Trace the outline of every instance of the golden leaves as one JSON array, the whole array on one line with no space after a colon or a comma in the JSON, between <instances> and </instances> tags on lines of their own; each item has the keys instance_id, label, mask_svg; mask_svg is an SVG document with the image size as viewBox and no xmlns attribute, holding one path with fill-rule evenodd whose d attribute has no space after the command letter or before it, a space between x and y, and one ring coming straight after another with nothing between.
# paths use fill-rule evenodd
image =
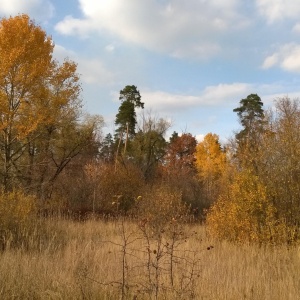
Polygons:
<instances>
[{"instance_id":1,"label":"golden leaves","mask_svg":"<svg viewBox=\"0 0 300 300\"><path fill-rule=\"evenodd\" d=\"M279 237L269 233L277 231L275 229L278 224L276 220L276 209L268 196L267 188L260 181L258 177L254 175L249 171L245 170L234 175L232 183L229 187L227 195L224 193L212 207L208 214L207 221L210 233L216 237L241 242L276 242Z\"/></svg>"},{"instance_id":2,"label":"golden leaves","mask_svg":"<svg viewBox=\"0 0 300 300\"><path fill-rule=\"evenodd\" d=\"M2 19L0 23L1 28L0 35L0 55L1 59L0 68L0 76L2 80L5 76L11 83L13 82L16 88L18 84L26 82L29 85L33 85L37 79L39 81L40 76L45 73L50 66L52 57L53 45L50 37L47 37L45 32L40 27L35 25L33 21L31 21L27 15L20 15L15 17L11 17L7 19Z\"/></svg>"},{"instance_id":3,"label":"golden leaves","mask_svg":"<svg viewBox=\"0 0 300 300\"><path fill-rule=\"evenodd\" d=\"M32 157L39 153L47 153L47 149L37 149L37 147L48 147L50 136L55 139L63 130L71 128L74 137L77 133L76 120L78 119L81 102L79 98L81 89L77 72L77 66L74 62L67 60L62 64L52 59L54 45L50 37L26 15L20 15L0 20L0 143L5 156L4 169L8 172L4 176L9 181L14 177L12 165L18 173L22 169L26 173L25 166L33 164L35 158ZM35 149L28 154L32 156L30 162L26 148ZM45 144L42 139L49 138ZM70 127L64 128L66 124Z\"/></svg>"},{"instance_id":4,"label":"golden leaves","mask_svg":"<svg viewBox=\"0 0 300 300\"><path fill-rule=\"evenodd\" d=\"M219 141L219 137L215 134L210 133L205 136L203 141L198 144L196 148L196 166L200 176L204 178L207 177L213 177L213 178L217 177L221 174L224 169L226 162L226 156L224 152L221 148Z\"/></svg>"},{"instance_id":5,"label":"golden leaves","mask_svg":"<svg viewBox=\"0 0 300 300\"><path fill-rule=\"evenodd\" d=\"M74 62L66 61L61 65L51 59L54 45L50 37L38 26L26 15L19 15L19 16L2 19L0 23L0 89L1 93L0 98L0 104L2 116L2 128L9 127L13 128L16 135L24 137L36 129L38 125L47 124L55 122L60 118L66 117L70 110L73 116L75 111L80 105L78 98L81 90L79 82L79 77L76 71L77 66Z\"/></svg>"}]
</instances>

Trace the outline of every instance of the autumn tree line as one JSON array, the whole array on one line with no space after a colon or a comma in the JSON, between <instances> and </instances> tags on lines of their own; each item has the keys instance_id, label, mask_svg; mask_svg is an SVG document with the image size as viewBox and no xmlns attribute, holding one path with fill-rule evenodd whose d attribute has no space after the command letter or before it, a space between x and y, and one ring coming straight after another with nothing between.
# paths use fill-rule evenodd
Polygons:
<instances>
[{"instance_id":1,"label":"autumn tree line","mask_svg":"<svg viewBox=\"0 0 300 300\"><path fill-rule=\"evenodd\" d=\"M54 43L44 30L25 14L0 20L0 180L1 184L0 207L0 231L10 226L21 226L32 213L59 211L84 217L89 214L111 216L121 215L146 220L190 220L206 222L210 234L218 238L242 242L293 243L299 239L300 212L300 108L299 100L285 97L276 100L272 108L265 110L258 94L251 94L241 100L233 112L237 114L242 128L226 144L221 145L218 135L209 132L200 143L191 133L173 133L170 138L166 138L171 125L168 121L145 111L146 105L136 85L127 85L119 93L120 106L115 118L115 131L103 136L104 120L102 116L84 113L80 94L81 87L76 63L66 58L62 64L53 58Z\"/></svg>"}]
</instances>

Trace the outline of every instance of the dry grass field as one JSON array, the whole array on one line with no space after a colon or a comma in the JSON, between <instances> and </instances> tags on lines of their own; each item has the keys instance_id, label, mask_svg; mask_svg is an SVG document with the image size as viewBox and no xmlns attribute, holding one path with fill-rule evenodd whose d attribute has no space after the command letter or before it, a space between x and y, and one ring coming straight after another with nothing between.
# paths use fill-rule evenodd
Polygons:
<instances>
[{"instance_id":1,"label":"dry grass field","mask_svg":"<svg viewBox=\"0 0 300 300\"><path fill-rule=\"evenodd\" d=\"M262 247L246 245L237 245L209 240L206 236L205 227L200 225L186 225L185 228L176 227L177 232L167 229L162 230L158 233L147 231L144 224L136 224L125 221L112 221L108 222L93 220L82 222L63 220L49 220L47 226L48 240L40 237L32 237L34 247L27 246L27 249L7 249L0 254L0 299L199 299L233 299L250 299L291 300L300 299L300 259L298 247ZM41 244L36 246L39 238Z\"/></svg>"}]
</instances>

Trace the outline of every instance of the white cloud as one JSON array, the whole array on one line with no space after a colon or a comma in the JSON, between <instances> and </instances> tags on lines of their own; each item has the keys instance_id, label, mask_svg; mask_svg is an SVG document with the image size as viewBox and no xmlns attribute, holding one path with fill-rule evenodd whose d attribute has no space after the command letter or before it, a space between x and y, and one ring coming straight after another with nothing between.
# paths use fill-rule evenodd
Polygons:
<instances>
[{"instance_id":1,"label":"white cloud","mask_svg":"<svg viewBox=\"0 0 300 300\"><path fill-rule=\"evenodd\" d=\"M115 46L111 44L110 44L106 46L105 49L107 52L114 52L115 48Z\"/></svg>"},{"instance_id":2,"label":"white cloud","mask_svg":"<svg viewBox=\"0 0 300 300\"><path fill-rule=\"evenodd\" d=\"M69 16L56 25L56 30L63 34L87 36L93 31L107 31L116 35L125 41L137 44L150 50L169 54L178 57L206 58L215 55L220 49L216 41L219 35L231 29L235 29L245 24L245 17L241 17L238 12L238 0L214 0L210 1L202 0L192 0L186 1L176 0L172 0L167 3L157 0L136 0L126 1L112 0L108 1L80 0L80 7L85 17L82 19L76 19Z\"/></svg>"},{"instance_id":3,"label":"white cloud","mask_svg":"<svg viewBox=\"0 0 300 300\"><path fill-rule=\"evenodd\" d=\"M194 107L201 99L197 96L183 95L173 94L161 91L157 91L153 92L142 92L142 96L146 103L149 108L159 111L178 111L178 109L187 109L191 107Z\"/></svg>"},{"instance_id":4,"label":"white cloud","mask_svg":"<svg viewBox=\"0 0 300 300\"><path fill-rule=\"evenodd\" d=\"M65 58L69 58L74 60L75 56L76 58L76 53L74 51L68 50L64 47L60 45L56 44L55 45L53 54L55 59L56 59L60 62L63 62Z\"/></svg>"},{"instance_id":5,"label":"white cloud","mask_svg":"<svg viewBox=\"0 0 300 300\"><path fill-rule=\"evenodd\" d=\"M216 86L210 86L206 87L202 96L204 102L208 104L215 105L223 104L229 101L235 101L236 97L243 96L248 92L250 91L251 87L249 84L241 83L234 83L232 84L220 84Z\"/></svg>"},{"instance_id":6,"label":"white cloud","mask_svg":"<svg viewBox=\"0 0 300 300\"><path fill-rule=\"evenodd\" d=\"M300 45L296 45L298 46L293 47L283 60L281 64L281 67L287 71L300 72Z\"/></svg>"},{"instance_id":7,"label":"white cloud","mask_svg":"<svg viewBox=\"0 0 300 300\"><path fill-rule=\"evenodd\" d=\"M64 21L57 24L56 23L55 29L62 34L67 35L73 35L71 34L77 35L83 38L89 37L88 36L89 31L93 29L93 25L92 22L93 21L76 19L69 15L64 18Z\"/></svg>"},{"instance_id":8,"label":"white cloud","mask_svg":"<svg viewBox=\"0 0 300 300\"><path fill-rule=\"evenodd\" d=\"M264 61L262 67L264 69L268 69L272 67L277 64L279 57L278 59L278 54L276 53L272 55L267 57Z\"/></svg>"},{"instance_id":9,"label":"white cloud","mask_svg":"<svg viewBox=\"0 0 300 300\"><path fill-rule=\"evenodd\" d=\"M189 48L179 48L170 53L171 56L177 58L193 57L200 58L206 58L211 57L216 55L221 51L221 47L218 44L214 43L205 43L204 41L204 43L200 45L196 45Z\"/></svg>"},{"instance_id":10,"label":"white cloud","mask_svg":"<svg viewBox=\"0 0 300 300\"><path fill-rule=\"evenodd\" d=\"M300 13L300 1L298 0L292 0L288 1L284 0L256 0L256 5L259 12L262 16L266 18L268 23L273 23L277 21L283 20L287 18L297 19Z\"/></svg>"},{"instance_id":11,"label":"white cloud","mask_svg":"<svg viewBox=\"0 0 300 300\"><path fill-rule=\"evenodd\" d=\"M81 72L83 81L84 81L89 84L93 84L97 83L103 85L111 85L114 81L114 75L108 70L106 68L103 63L99 60L95 59L81 59L80 58L78 68L80 74Z\"/></svg>"},{"instance_id":12,"label":"white cloud","mask_svg":"<svg viewBox=\"0 0 300 300\"><path fill-rule=\"evenodd\" d=\"M0 14L3 14L7 16L20 14L25 13L35 20L45 22L53 16L54 12L54 7L50 1L44 0L25 0L27 1L21 0L1 0L0 10Z\"/></svg>"},{"instance_id":13,"label":"white cloud","mask_svg":"<svg viewBox=\"0 0 300 300\"><path fill-rule=\"evenodd\" d=\"M236 106L241 99L252 93L257 93L263 100L266 105L271 101L272 102L279 95L285 95L288 88L292 90L296 87L287 87L286 83L260 84L238 83L233 83L231 84L220 84L212 86L208 86L196 95L190 95L176 94L160 91L145 91L141 90L142 99L145 103L145 107L157 112L178 115L176 114L188 113L198 108L213 109L221 109ZM114 93L112 98L117 99L118 92ZM213 119L209 121L213 124ZM296 94L298 93L296 88Z\"/></svg>"},{"instance_id":14,"label":"white cloud","mask_svg":"<svg viewBox=\"0 0 300 300\"><path fill-rule=\"evenodd\" d=\"M292 30L292 31L296 33L300 33L300 23L299 22L295 24Z\"/></svg>"},{"instance_id":15,"label":"white cloud","mask_svg":"<svg viewBox=\"0 0 300 300\"><path fill-rule=\"evenodd\" d=\"M63 47L59 45L55 45L54 51L54 55L56 59L61 62L66 58L68 58L74 61L78 64L78 72L81 76L82 82L89 84L97 84L105 86L111 85L114 81L114 77L113 73L108 70L100 59L90 58L81 57L73 51L68 50Z\"/></svg>"},{"instance_id":16,"label":"white cloud","mask_svg":"<svg viewBox=\"0 0 300 300\"><path fill-rule=\"evenodd\" d=\"M266 58L263 63L262 67L266 69L271 67L278 66L282 68L284 70L292 72L300 72L300 44L297 44L291 43L289 44L283 45L283 46L279 48L277 52Z\"/></svg>"},{"instance_id":17,"label":"white cloud","mask_svg":"<svg viewBox=\"0 0 300 300\"><path fill-rule=\"evenodd\" d=\"M181 112L192 108L204 106L214 106L227 105L246 95L251 91L251 86L247 84L241 83L234 83L232 84L218 84L220 85L206 87L199 95L187 95L173 94L160 91L150 92L141 92L144 100L147 106L148 107L154 110L168 112Z\"/></svg>"},{"instance_id":18,"label":"white cloud","mask_svg":"<svg viewBox=\"0 0 300 300\"><path fill-rule=\"evenodd\" d=\"M196 139L198 143L203 141L206 134L197 134L196 137Z\"/></svg>"}]
</instances>

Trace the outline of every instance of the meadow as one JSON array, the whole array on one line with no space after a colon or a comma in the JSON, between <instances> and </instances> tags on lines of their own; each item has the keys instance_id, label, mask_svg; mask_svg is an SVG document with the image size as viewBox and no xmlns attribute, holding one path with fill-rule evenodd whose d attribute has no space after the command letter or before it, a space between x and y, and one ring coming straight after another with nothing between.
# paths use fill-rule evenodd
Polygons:
<instances>
[{"instance_id":1,"label":"meadow","mask_svg":"<svg viewBox=\"0 0 300 300\"><path fill-rule=\"evenodd\" d=\"M190 225L168 224L157 231L154 227L148 226L146 221L136 222L121 220L112 220L108 221L91 219L84 222L53 218L46 221L44 233L47 238L32 234L26 247L8 247L0 253L0 299L212 299L251 299L294 300L300 297L300 254L298 246L264 246L241 244L234 244L212 240L207 236L205 226L196 224Z\"/></svg>"}]
</instances>

